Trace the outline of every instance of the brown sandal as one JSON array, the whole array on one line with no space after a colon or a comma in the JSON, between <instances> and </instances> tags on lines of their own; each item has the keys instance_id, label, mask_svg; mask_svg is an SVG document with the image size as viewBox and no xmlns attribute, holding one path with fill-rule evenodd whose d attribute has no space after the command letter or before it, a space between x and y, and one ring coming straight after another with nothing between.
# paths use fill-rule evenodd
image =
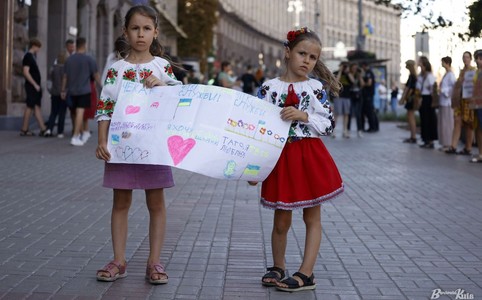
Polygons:
<instances>
[{"instance_id":1,"label":"brown sandal","mask_svg":"<svg viewBox=\"0 0 482 300\"><path fill-rule=\"evenodd\" d=\"M146 274L145 278L152 284L164 284L168 283L168 276L166 272L165 271L164 266L159 263L155 263L147 266L146 270ZM155 279L153 278L153 275L157 275L164 276L167 278L163 278Z\"/></svg>"},{"instance_id":2,"label":"brown sandal","mask_svg":"<svg viewBox=\"0 0 482 300\"><path fill-rule=\"evenodd\" d=\"M116 279L124 278L127 276L126 267L126 263L123 265L116 261L112 261L107 264L101 269L97 270L97 273L96 277L98 281L112 282L118 280ZM106 272L110 274L109 278L105 276L100 274L100 272Z\"/></svg>"}]
</instances>

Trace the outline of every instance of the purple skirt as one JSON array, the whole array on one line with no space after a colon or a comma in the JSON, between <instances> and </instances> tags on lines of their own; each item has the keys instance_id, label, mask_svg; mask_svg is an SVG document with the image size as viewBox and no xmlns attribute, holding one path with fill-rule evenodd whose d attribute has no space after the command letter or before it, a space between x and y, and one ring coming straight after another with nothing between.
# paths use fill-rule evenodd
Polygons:
<instances>
[{"instance_id":1,"label":"purple skirt","mask_svg":"<svg viewBox=\"0 0 482 300\"><path fill-rule=\"evenodd\" d=\"M105 163L103 187L118 189L156 189L174 187L174 182L171 167L162 165L129 164L115 163Z\"/></svg>"}]
</instances>

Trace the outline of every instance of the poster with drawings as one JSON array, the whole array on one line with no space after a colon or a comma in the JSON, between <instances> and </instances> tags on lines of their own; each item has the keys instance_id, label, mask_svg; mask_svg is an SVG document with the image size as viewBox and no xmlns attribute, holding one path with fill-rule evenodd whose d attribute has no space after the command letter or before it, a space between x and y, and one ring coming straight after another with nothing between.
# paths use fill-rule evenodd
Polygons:
<instances>
[{"instance_id":1,"label":"poster with drawings","mask_svg":"<svg viewBox=\"0 0 482 300\"><path fill-rule=\"evenodd\" d=\"M147 89L138 83L123 81L121 91L112 118L109 131L108 147L112 157L110 163L158 164L167 165L221 179L262 181L267 177L275 165L286 142L291 122L281 120L279 116L281 108L252 96L233 90L209 85L182 85Z\"/></svg>"}]
</instances>

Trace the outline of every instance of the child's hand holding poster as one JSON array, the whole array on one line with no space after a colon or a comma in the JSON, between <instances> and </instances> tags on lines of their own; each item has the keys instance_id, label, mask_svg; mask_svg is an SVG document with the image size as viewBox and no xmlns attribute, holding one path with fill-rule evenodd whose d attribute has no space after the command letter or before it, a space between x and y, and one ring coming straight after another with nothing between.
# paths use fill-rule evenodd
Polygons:
<instances>
[{"instance_id":1,"label":"child's hand holding poster","mask_svg":"<svg viewBox=\"0 0 482 300\"><path fill-rule=\"evenodd\" d=\"M200 85L191 85L163 87L148 89L137 83L122 81L122 90L119 96L110 125L108 145L112 157L110 163L130 163L167 165L206 175L215 178L257 181L262 181L268 176L276 163L287 139L290 123L281 120L279 115L281 108L252 96L233 90L214 86Z\"/></svg>"}]
</instances>

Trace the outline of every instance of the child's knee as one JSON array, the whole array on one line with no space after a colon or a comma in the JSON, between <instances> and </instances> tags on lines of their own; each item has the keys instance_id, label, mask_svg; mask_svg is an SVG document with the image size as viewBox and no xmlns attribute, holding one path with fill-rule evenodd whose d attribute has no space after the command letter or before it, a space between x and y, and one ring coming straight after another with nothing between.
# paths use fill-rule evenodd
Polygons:
<instances>
[{"instance_id":1,"label":"child's knee","mask_svg":"<svg viewBox=\"0 0 482 300\"><path fill-rule=\"evenodd\" d=\"M286 234L291 226L291 215L289 214L285 214L281 215L277 215L275 218L273 228L274 232L278 234Z\"/></svg>"},{"instance_id":2,"label":"child's knee","mask_svg":"<svg viewBox=\"0 0 482 300\"><path fill-rule=\"evenodd\" d=\"M128 211L131 205L131 201L127 200L116 200L115 202L114 200L113 210L120 211Z\"/></svg>"},{"instance_id":3,"label":"child's knee","mask_svg":"<svg viewBox=\"0 0 482 300\"><path fill-rule=\"evenodd\" d=\"M161 211L165 209L164 199L160 198L155 201L151 200L146 201L147 207L150 212L157 212Z\"/></svg>"}]
</instances>

